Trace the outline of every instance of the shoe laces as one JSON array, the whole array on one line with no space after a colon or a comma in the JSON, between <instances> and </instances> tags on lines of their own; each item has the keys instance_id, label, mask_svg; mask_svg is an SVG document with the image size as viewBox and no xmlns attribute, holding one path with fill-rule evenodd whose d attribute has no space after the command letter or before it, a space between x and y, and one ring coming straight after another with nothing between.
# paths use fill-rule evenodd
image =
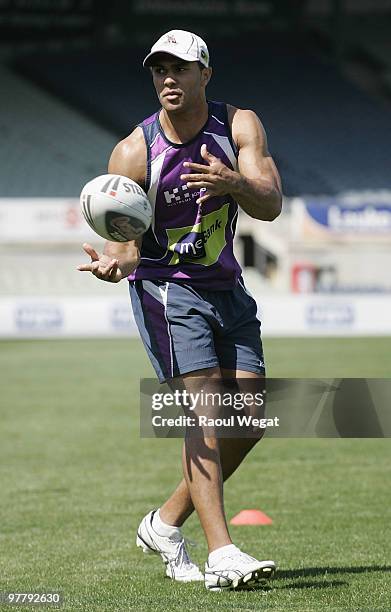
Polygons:
<instances>
[{"instance_id":1,"label":"shoe laces","mask_svg":"<svg viewBox=\"0 0 391 612\"><path fill-rule=\"evenodd\" d=\"M194 565L191 560L188 554L186 546L186 542L184 538L182 538L178 545L174 554L171 560L177 567L184 566L189 569L193 567Z\"/></svg>"},{"instance_id":2,"label":"shoe laces","mask_svg":"<svg viewBox=\"0 0 391 612\"><path fill-rule=\"evenodd\" d=\"M221 560L227 563L228 562L229 566L231 561L235 562L235 566L238 562L241 563L250 563L255 561L257 560L246 553L241 552L243 551L237 550L239 551L232 552L224 556Z\"/></svg>"}]
</instances>

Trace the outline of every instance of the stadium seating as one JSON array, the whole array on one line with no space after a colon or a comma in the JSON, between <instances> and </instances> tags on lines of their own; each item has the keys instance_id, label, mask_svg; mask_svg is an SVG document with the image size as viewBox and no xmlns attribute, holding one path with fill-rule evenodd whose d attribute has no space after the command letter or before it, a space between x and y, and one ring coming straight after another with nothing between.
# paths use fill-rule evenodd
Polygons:
<instances>
[{"instance_id":1,"label":"stadium seating","mask_svg":"<svg viewBox=\"0 0 391 612\"><path fill-rule=\"evenodd\" d=\"M297 47L283 36L269 35L257 41L257 52L254 53L254 41L236 40L223 44L211 41L212 59L215 71L209 90L211 99L224 99L239 106L251 108L259 113L268 132L270 148L278 163L283 179L285 195L290 196L306 194L336 194L342 191L387 188L389 184L388 152L391 129L391 114L389 108L358 89L341 75L334 64ZM130 48L109 51L81 52L66 55L38 56L18 62L18 68L123 137L131 130L132 126L158 106L148 72L140 68L144 49ZM101 159L102 164L105 159L105 151Z\"/></svg>"},{"instance_id":2,"label":"stadium seating","mask_svg":"<svg viewBox=\"0 0 391 612\"><path fill-rule=\"evenodd\" d=\"M0 131L2 143L0 150L0 174L1 180L0 197L65 197L77 195L80 190L80 186L93 177L106 171L107 159L116 141L116 137L89 119L23 78L15 74L7 68L0 65L1 98Z\"/></svg>"}]
</instances>

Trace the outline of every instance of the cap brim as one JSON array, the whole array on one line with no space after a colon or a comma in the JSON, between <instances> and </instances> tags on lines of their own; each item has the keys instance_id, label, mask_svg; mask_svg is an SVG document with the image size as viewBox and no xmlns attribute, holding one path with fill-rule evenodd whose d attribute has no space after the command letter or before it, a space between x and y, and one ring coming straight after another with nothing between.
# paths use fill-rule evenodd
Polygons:
<instances>
[{"instance_id":1,"label":"cap brim","mask_svg":"<svg viewBox=\"0 0 391 612\"><path fill-rule=\"evenodd\" d=\"M156 50L148 54L145 58L143 62L143 67L148 67L152 65L151 58L154 56L162 53L176 57L185 61L196 62L200 61L204 65L202 61L197 59L192 55L188 54L176 53L168 52L165 48L160 50Z\"/></svg>"}]
</instances>

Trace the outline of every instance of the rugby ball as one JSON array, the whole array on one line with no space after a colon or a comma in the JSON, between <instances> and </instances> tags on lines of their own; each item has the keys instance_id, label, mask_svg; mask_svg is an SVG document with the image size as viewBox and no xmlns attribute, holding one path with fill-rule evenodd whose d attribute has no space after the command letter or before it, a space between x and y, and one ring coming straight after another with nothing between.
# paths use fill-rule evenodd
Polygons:
<instances>
[{"instance_id":1,"label":"rugby ball","mask_svg":"<svg viewBox=\"0 0 391 612\"><path fill-rule=\"evenodd\" d=\"M105 174L97 177L88 182L81 191L80 200L82 213L89 226L100 236L110 241L123 242L134 240L142 236L149 228L152 218L152 209L146 194L138 184L127 177L113 174Z\"/></svg>"}]
</instances>

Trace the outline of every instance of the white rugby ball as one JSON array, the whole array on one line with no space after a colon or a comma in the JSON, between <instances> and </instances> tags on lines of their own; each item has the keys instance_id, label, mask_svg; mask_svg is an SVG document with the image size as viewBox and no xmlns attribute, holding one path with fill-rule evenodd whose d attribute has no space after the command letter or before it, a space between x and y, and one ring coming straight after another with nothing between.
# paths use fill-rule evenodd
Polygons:
<instances>
[{"instance_id":1,"label":"white rugby ball","mask_svg":"<svg viewBox=\"0 0 391 612\"><path fill-rule=\"evenodd\" d=\"M97 234L110 241L119 242L124 242L137 239L147 231L151 223L152 215L151 206L146 194L138 184L127 177L113 174L105 174L97 177L88 182L82 190L80 197L81 210L86 221Z\"/></svg>"}]
</instances>

